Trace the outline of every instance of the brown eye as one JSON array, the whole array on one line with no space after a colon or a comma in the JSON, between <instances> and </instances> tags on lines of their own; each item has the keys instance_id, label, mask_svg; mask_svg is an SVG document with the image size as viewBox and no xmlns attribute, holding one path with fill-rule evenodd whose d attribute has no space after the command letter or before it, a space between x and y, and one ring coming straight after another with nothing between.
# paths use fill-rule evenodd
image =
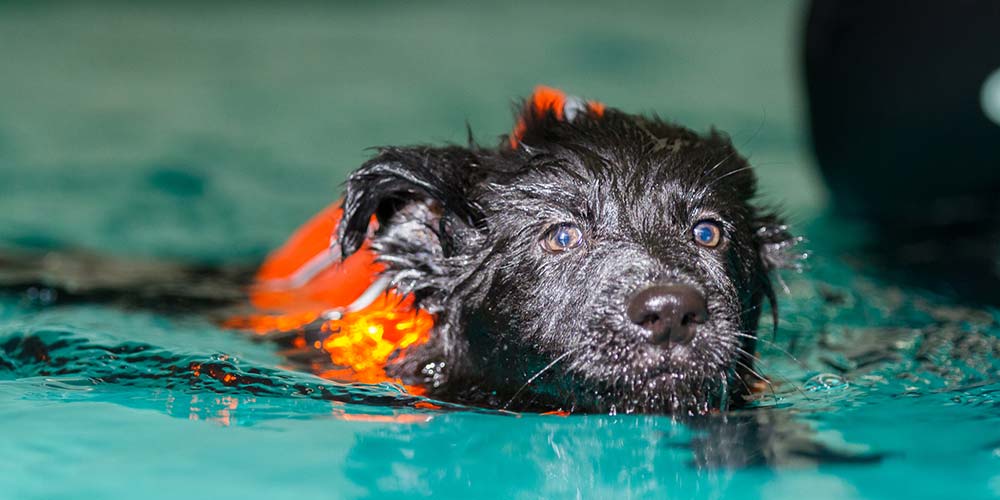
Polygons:
<instances>
[{"instance_id":1,"label":"brown eye","mask_svg":"<svg viewBox=\"0 0 1000 500\"><path fill-rule=\"evenodd\" d=\"M562 223L550 227L546 232L541 242L543 248L547 251L553 253L559 253L579 246L583 240L583 232L576 226L569 223Z\"/></svg>"},{"instance_id":2,"label":"brown eye","mask_svg":"<svg viewBox=\"0 0 1000 500\"><path fill-rule=\"evenodd\" d=\"M722 237L722 231L720 226L716 222L710 221L701 221L694 226L692 230L694 241L700 245L705 247L712 248L716 247L721 243Z\"/></svg>"}]
</instances>

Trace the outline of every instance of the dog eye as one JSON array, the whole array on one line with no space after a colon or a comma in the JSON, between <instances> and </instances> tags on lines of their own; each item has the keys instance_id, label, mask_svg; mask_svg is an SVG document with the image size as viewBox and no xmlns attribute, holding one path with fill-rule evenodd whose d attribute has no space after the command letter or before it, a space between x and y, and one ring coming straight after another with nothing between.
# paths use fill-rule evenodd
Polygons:
<instances>
[{"instance_id":1,"label":"dog eye","mask_svg":"<svg viewBox=\"0 0 1000 500\"><path fill-rule=\"evenodd\" d=\"M692 230L695 242L702 246L710 248L716 247L720 244L722 237L722 229L716 222L710 221L701 221L694 226Z\"/></svg>"},{"instance_id":2,"label":"dog eye","mask_svg":"<svg viewBox=\"0 0 1000 500\"><path fill-rule=\"evenodd\" d=\"M559 253L579 246L583 240L583 233L577 226L567 223L562 223L550 227L546 232L541 242L542 245L545 250L552 253Z\"/></svg>"}]
</instances>

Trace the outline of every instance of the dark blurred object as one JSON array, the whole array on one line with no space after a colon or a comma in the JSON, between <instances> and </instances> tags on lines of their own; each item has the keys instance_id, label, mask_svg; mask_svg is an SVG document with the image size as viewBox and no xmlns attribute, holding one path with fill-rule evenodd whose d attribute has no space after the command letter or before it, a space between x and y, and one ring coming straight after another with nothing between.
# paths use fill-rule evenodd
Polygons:
<instances>
[{"instance_id":1,"label":"dark blurred object","mask_svg":"<svg viewBox=\"0 0 1000 500\"><path fill-rule=\"evenodd\" d=\"M163 313L178 314L206 313L223 318L234 313L247 299L246 291L256 271L256 265L236 264L217 266L169 261L142 260L100 255L75 250L49 251L41 253L20 249L0 247L0 294L21 296L26 304L43 306L91 303L111 304L127 308L148 309Z\"/></svg>"},{"instance_id":2,"label":"dark blurred object","mask_svg":"<svg viewBox=\"0 0 1000 500\"><path fill-rule=\"evenodd\" d=\"M811 4L805 36L805 71L814 148L823 174L832 193L836 213L870 223L872 252L901 277L917 279L921 284L993 302L1000 297L1000 281L997 270L1000 227L1000 2L995 0L817 1Z\"/></svg>"}]
</instances>

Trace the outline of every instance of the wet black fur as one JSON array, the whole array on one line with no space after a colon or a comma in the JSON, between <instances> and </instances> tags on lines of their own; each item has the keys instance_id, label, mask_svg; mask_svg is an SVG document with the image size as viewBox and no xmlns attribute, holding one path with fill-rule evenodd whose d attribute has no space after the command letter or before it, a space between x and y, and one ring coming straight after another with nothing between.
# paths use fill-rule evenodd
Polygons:
<instances>
[{"instance_id":1,"label":"wet black fur","mask_svg":"<svg viewBox=\"0 0 1000 500\"><path fill-rule=\"evenodd\" d=\"M794 265L793 239L777 216L753 205L757 179L726 136L715 131L702 135L664 121L608 109L602 117L586 113L569 122L525 112L529 127L518 147L481 148L471 141L469 147L385 147L347 179L343 219L337 234L344 256L355 253L368 234L369 219L374 213L381 224L372 242L398 290L413 293L422 307L438 316L431 342L397 356L389 371L407 382L426 384L432 397L510 409L699 414L740 399L754 381L752 367L758 321L764 301L774 297L770 274L776 268ZM707 297L709 317L690 344L660 348L647 341L647 333L624 316L626 299L644 285L674 281L693 285ZM562 254L549 254L538 244L548 226L564 222L579 224L585 235L585 245ZM700 247L692 239L692 226L707 218L723 224L724 242L714 249Z\"/></svg>"}]
</instances>

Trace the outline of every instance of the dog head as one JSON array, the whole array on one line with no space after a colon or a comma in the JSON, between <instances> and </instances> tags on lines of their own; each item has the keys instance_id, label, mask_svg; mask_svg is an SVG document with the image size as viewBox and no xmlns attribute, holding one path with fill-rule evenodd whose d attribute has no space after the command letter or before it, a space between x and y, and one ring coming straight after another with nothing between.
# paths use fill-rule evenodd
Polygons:
<instances>
[{"instance_id":1,"label":"dog head","mask_svg":"<svg viewBox=\"0 0 1000 500\"><path fill-rule=\"evenodd\" d=\"M348 178L338 239L345 256L357 250L367 236L372 214L380 223L372 242L397 290L414 294L420 306L439 316L431 342L394 360L393 370L405 380L427 384L433 395L507 408L613 412L704 413L725 404L730 394L749 391L758 320L764 300L773 298L770 271L793 261L788 249L794 240L776 217L753 206L757 180L748 164L721 133L699 135L685 128L566 97L551 89L541 89L524 107L514 133L497 149L470 147L386 148Z\"/></svg>"}]
</instances>

